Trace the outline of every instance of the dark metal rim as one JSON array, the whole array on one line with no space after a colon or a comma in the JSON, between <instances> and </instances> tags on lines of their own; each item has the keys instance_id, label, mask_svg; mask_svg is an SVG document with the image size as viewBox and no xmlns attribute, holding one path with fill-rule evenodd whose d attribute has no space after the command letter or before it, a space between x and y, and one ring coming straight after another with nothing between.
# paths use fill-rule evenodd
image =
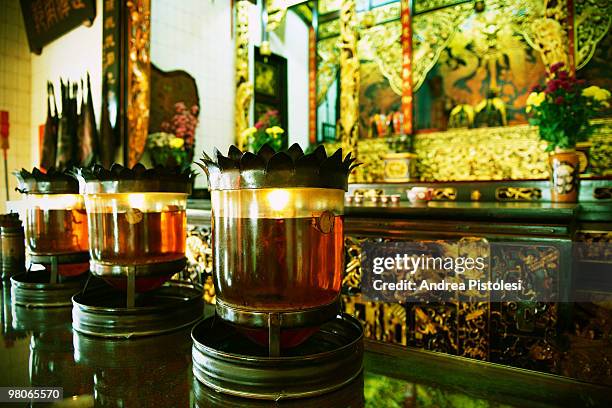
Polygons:
<instances>
[{"instance_id":1,"label":"dark metal rim","mask_svg":"<svg viewBox=\"0 0 612 408\"><path fill-rule=\"evenodd\" d=\"M204 347L195 340L192 352L193 376L201 383L215 391L235 396L261 400L284 400L311 397L328 393L345 386L356 379L363 371L363 331L359 322L348 315L342 315L342 320L337 317L335 322L340 327L330 326L321 334L323 338L340 336L341 342L332 342L333 347L325 347L327 351L299 356L279 357L231 355L227 358L228 353ZM214 330L211 324L212 317L194 327L192 334L198 331L203 334L201 329ZM210 343L215 345L217 340L223 341L223 335Z\"/></svg>"},{"instance_id":2,"label":"dark metal rim","mask_svg":"<svg viewBox=\"0 0 612 408\"><path fill-rule=\"evenodd\" d=\"M256 311L236 307L224 302L217 295L216 304L216 311L219 317L227 321L243 326L259 328L269 328L270 315L277 315L281 328L298 328L318 325L330 320L340 313L341 309L340 297L328 304L312 308L297 310L278 310Z\"/></svg>"},{"instance_id":3,"label":"dark metal rim","mask_svg":"<svg viewBox=\"0 0 612 408\"><path fill-rule=\"evenodd\" d=\"M83 281L78 280L79 277L76 277L72 280L67 282L55 283L52 284L47 282L43 283L37 282L29 282L21 280L22 277L24 277L33 272L23 272L15 275L10 278L11 284L12 287L16 287L21 290L54 291L58 291L70 289L75 288L79 289L82 285Z\"/></svg>"},{"instance_id":4,"label":"dark metal rim","mask_svg":"<svg viewBox=\"0 0 612 408\"><path fill-rule=\"evenodd\" d=\"M167 310L167 306L147 306L145 307L141 306L132 308L122 307L117 308L98 306L91 306L79 303L79 298L82 294L82 291L72 296L71 300L74 309L82 310L85 313L90 310L98 313L105 312L109 314L114 314L118 312L124 313L131 312L150 312L158 310ZM185 281L170 281L165 284L175 287L193 289L193 292L192 296L186 298L183 302L186 304L196 302L202 298L203 287L201 285Z\"/></svg>"},{"instance_id":5,"label":"dark metal rim","mask_svg":"<svg viewBox=\"0 0 612 408\"><path fill-rule=\"evenodd\" d=\"M153 329L145 331L136 331L132 330L128 331L105 332L88 330L84 328L74 316L73 313L73 327L78 333L94 337L109 338L123 338L142 337L163 334L180 330L190 326L202 319L201 316L183 324L161 329Z\"/></svg>"},{"instance_id":6,"label":"dark metal rim","mask_svg":"<svg viewBox=\"0 0 612 408\"><path fill-rule=\"evenodd\" d=\"M20 279L25 277L29 274L26 272L10 277L11 286L11 295L13 304L28 308L44 308L69 307L72 305L71 300L73 294L79 291L84 281L75 279L74 281L53 284L47 283L24 282Z\"/></svg>"},{"instance_id":7,"label":"dark metal rim","mask_svg":"<svg viewBox=\"0 0 612 408\"><path fill-rule=\"evenodd\" d=\"M73 296L72 323L74 330L85 335L102 338L108 338L125 339L163 334L186 328L192 326L202 318L203 302L201 286L180 281L174 281L164 285L167 287L181 290L174 303L161 306L126 308L96 306L89 306L78 303L78 298L82 293ZM187 297L184 292L189 292Z\"/></svg>"},{"instance_id":8,"label":"dark metal rim","mask_svg":"<svg viewBox=\"0 0 612 408\"><path fill-rule=\"evenodd\" d=\"M39 180L29 179L20 183L19 188L21 193L30 194L79 194L79 186L76 179L68 180Z\"/></svg>"},{"instance_id":9,"label":"dark metal rim","mask_svg":"<svg viewBox=\"0 0 612 408\"><path fill-rule=\"evenodd\" d=\"M82 252L60 253L56 254L52 254L34 253L30 252L29 256L32 263L37 263L51 264L54 260L59 264L68 264L86 262L89 260L89 251L80 251Z\"/></svg>"},{"instance_id":10,"label":"dark metal rim","mask_svg":"<svg viewBox=\"0 0 612 408\"><path fill-rule=\"evenodd\" d=\"M262 400L268 400L277 399L281 400L307 398L329 393L345 386L353 381L363 373L363 363L361 369L357 371L354 375L342 382L328 387L319 387L315 390L299 392L293 392L289 394L280 394L282 398L279 398L279 393L266 393L256 394L218 386L213 383L208 381L200 375L199 370L193 370L195 378L203 384L215 391L239 397Z\"/></svg>"},{"instance_id":11,"label":"dark metal rim","mask_svg":"<svg viewBox=\"0 0 612 408\"><path fill-rule=\"evenodd\" d=\"M85 195L90 194L106 194L129 193L156 193L191 194L192 188L191 180L187 181L182 181L163 179L147 179L127 180L118 180L88 181L80 184L80 193Z\"/></svg>"},{"instance_id":12,"label":"dark metal rim","mask_svg":"<svg viewBox=\"0 0 612 408\"><path fill-rule=\"evenodd\" d=\"M160 263L156 263L129 265L121 265L97 261L91 260L90 263L91 272L95 275L102 277L127 277L130 273L134 273L138 277L144 277L165 276L172 275L180 271L186 267L187 261L186 257L181 259Z\"/></svg>"},{"instance_id":13,"label":"dark metal rim","mask_svg":"<svg viewBox=\"0 0 612 408\"><path fill-rule=\"evenodd\" d=\"M349 315L345 314L340 314L341 318L351 324L360 328L360 334L352 341L334 350L318 353L307 356L287 356L281 357L257 356L257 360L268 363L279 361L285 362L298 361L303 361L313 359L323 358L354 347L355 345L363 340L363 330L361 324L356 319ZM236 360L245 360L243 361L253 360L253 356L231 353L217 350L209 346L204 345L198 340L196 338L194 334L198 329L200 325L205 324L205 321L201 321L192 328L191 335L195 350L196 349L204 354L210 354L227 359Z\"/></svg>"}]
</instances>

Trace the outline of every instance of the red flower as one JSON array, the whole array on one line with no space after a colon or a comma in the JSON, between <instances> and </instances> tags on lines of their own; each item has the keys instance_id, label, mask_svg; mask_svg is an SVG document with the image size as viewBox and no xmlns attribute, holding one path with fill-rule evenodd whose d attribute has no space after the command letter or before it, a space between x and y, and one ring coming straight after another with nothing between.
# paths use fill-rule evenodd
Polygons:
<instances>
[{"instance_id":1,"label":"red flower","mask_svg":"<svg viewBox=\"0 0 612 408\"><path fill-rule=\"evenodd\" d=\"M555 100L555 104L560 105L564 103L565 101L565 100L563 96L558 96Z\"/></svg>"},{"instance_id":2,"label":"red flower","mask_svg":"<svg viewBox=\"0 0 612 408\"><path fill-rule=\"evenodd\" d=\"M568 79L569 77L569 75L567 71L565 70L559 70L561 71L557 72L557 78L562 79Z\"/></svg>"},{"instance_id":3,"label":"red flower","mask_svg":"<svg viewBox=\"0 0 612 408\"><path fill-rule=\"evenodd\" d=\"M557 72L558 70L564 66L564 64L563 62L559 62L550 66L550 72L553 74Z\"/></svg>"},{"instance_id":4,"label":"red flower","mask_svg":"<svg viewBox=\"0 0 612 408\"><path fill-rule=\"evenodd\" d=\"M548 94L552 93L559 89L560 83L560 81L556 79L553 79L548 82L545 92Z\"/></svg>"}]
</instances>

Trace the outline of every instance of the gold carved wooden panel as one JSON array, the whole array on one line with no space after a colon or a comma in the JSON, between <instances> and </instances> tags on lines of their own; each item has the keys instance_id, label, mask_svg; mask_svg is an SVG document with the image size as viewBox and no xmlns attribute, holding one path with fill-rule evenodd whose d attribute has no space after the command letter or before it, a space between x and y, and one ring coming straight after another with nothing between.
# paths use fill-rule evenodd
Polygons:
<instances>
[{"instance_id":1,"label":"gold carved wooden panel","mask_svg":"<svg viewBox=\"0 0 612 408\"><path fill-rule=\"evenodd\" d=\"M548 168L548 155L545 151L545 143L539 139L536 127L521 125L495 128L467 129L460 129L416 135L414 141L417 158L417 173L421 181L445 181L547 179L549 175ZM358 141L359 161L365 164L354 170L355 182L379 182L384 180L384 172L382 156L390 152L389 146L386 140L382 139L363 139ZM596 175L612 174L612 119L592 121L597 127L590 139L591 143L589 150L590 173ZM325 144L329 152L339 147L339 143Z\"/></svg>"},{"instance_id":2,"label":"gold carved wooden panel","mask_svg":"<svg viewBox=\"0 0 612 408\"><path fill-rule=\"evenodd\" d=\"M144 151L148 134L149 119L150 91L150 21L151 6L150 0L129 0L126 4L128 11L127 38L127 110L128 144L128 166L132 167L139 161Z\"/></svg>"}]
</instances>

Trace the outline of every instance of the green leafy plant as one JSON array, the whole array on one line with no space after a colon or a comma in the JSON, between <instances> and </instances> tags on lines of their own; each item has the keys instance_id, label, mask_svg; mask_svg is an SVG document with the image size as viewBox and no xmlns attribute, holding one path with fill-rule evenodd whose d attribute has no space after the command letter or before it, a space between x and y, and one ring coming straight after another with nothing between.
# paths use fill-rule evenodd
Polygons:
<instances>
[{"instance_id":1,"label":"green leafy plant","mask_svg":"<svg viewBox=\"0 0 612 408\"><path fill-rule=\"evenodd\" d=\"M546 151L551 151L555 149L574 149L577 142L586 141L593 131L593 127L588 121L595 116L598 110L609 107L610 92L596 86L585 87L585 81L576 79L563 68L564 63L558 63L550 66L550 77L544 85L536 85L528 97L526 111L530 116L529 123L538 126L540 138L548 143Z\"/></svg>"},{"instance_id":2,"label":"green leafy plant","mask_svg":"<svg viewBox=\"0 0 612 408\"><path fill-rule=\"evenodd\" d=\"M268 144L277 151L281 149L283 140L282 139L282 135L285 131L279 126L280 122L278 117L278 113L276 110L272 110L265 113L257 123L252 127L246 129L242 132L241 136L243 140L243 145L250 151L256 153L264 144Z\"/></svg>"},{"instance_id":3,"label":"green leafy plant","mask_svg":"<svg viewBox=\"0 0 612 408\"><path fill-rule=\"evenodd\" d=\"M162 132L149 134L147 140L147 149L154 165L160 165L170 167L181 166L185 166L189 165L189 150L185 149L185 140L170 133Z\"/></svg>"}]
</instances>

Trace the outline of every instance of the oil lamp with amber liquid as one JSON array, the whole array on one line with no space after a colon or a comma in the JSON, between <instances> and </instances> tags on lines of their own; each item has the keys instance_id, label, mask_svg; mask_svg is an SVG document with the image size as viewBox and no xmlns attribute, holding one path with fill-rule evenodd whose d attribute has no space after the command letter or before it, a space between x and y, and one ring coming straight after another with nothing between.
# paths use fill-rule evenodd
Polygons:
<instances>
[{"instance_id":1,"label":"oil lamp with amber liquid","mask_svg":"<svg viewBox=\"0 0 612 408\"><path fill-rule=\"evenodd\" d=\"M130 169L116 164L109 169L96 165L90 168L80 169L77 173L87 212L89 231L90 269L93 275L90 285L73 297L73 328L80 333L93 336L129 339L139 336L150 336L188 327L201 318L203 310L202 289L198 285L183 281L171 280L172 276L183 271L186 265L186 203L192 184L192 173L187 169L157 167L149 170L139 163Z\"/></svg>"},{"instance_id":2,"label":"oil lamp with amber liquid","mask_svg":"<svg viewBox=\"0 0 612 408\"><path fill-rule=\"evenodd\" d=\"M205 321L194 327L194 373L198 380L218 391L264 399L293 398L325 392L342 380L349 380L358 374L361 366L361 326L350 317L340 313L341 280L344 262L343 225L344 197L350 171L355 166L350 155L343 159L341 148L329 157L322 146L307 155L295 143L288 150L277 152L266 144L255 154L230 147L227 157L216 150L213 159L205 154L201 166L208 177L212 208L212 237L214 276L216 295L216 315L233 329L218 328L213 321ZM228 346L235 340L220 334L233 331L252 343L252 347L243 343ZM331 378L325 377L341 367L346 369L342 375ZM286 378L293 378L299 385L289 383ZM328 385L317 388L320 381ZM318 370L318 378L310 377Z\"/></svg>"},{"instance_id":3,"label":"oil lamp with amber liquid","mask_svg":"<svg viewBox=\"0 0 612 408\"><path fill-rule=\"evenodd\" d=\"M178 169L147 169L139 163L132 170L116 164L109 171L100 166L80 170L78 177L87 210L91 263L91 271L117 288L126 290L130 284L136 291L141 292L156 288L186 266L185 250L186 240L186 201L191 189L191 175L189 171L183 172Z\"/></svg>"},{"instance_id":4,"label":"oil lamp with amber liquid","mask_svg":"<svg viewBox=\"0 0 612 408\"><path fill-rule=\"evenodd\" d=\"M25 170L14 173L19 181L18 190L24 195L25 211L25 235L26 249L31 263L43 265L51 274L51 283L57 282L58 278L75 276L83 274L89 269L88 238L88 227L85 206L82 197L79 193L79 186L77 181L69 172L49 170L46 174L35 167L31 173Z\"/></svg>"}]
</instances>

